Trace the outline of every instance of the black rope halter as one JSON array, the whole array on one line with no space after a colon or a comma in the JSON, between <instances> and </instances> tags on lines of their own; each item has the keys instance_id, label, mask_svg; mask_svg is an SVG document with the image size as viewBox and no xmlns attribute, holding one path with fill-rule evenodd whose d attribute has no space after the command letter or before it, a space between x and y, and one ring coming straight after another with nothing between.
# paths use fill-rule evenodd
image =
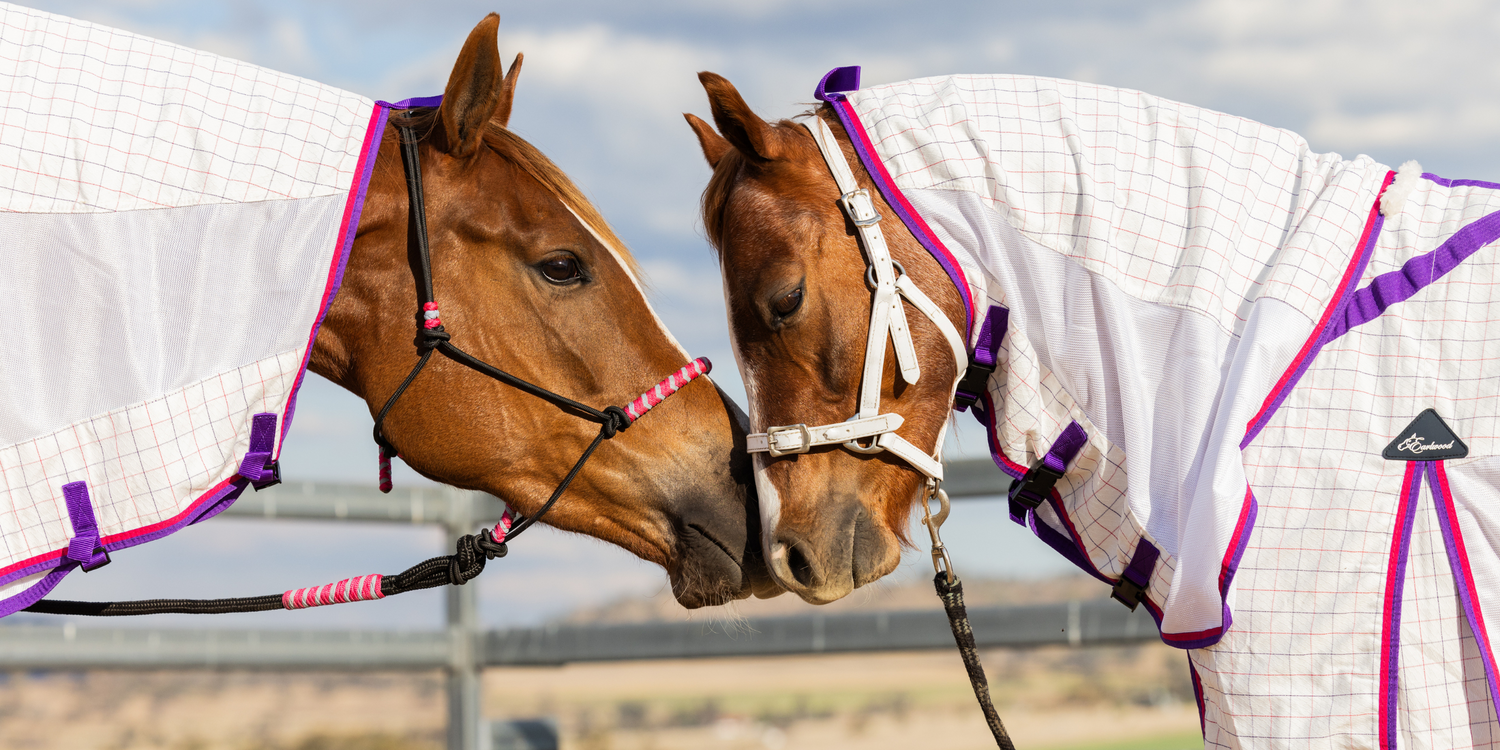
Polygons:
<instances>
[{"instance_id":1,"label":"black rope halter","mask_svg":"<svg viewBox=\"0 0 1500 750\"><path fill-rule=\"evenodd\" d=\"M116 602L38 601L24 610L37 613L100 616L123 616L172 613L213 614L290 609L377 598L450 584L462 585L483 571L486 561L507 555L507 543L538 521L556 503L600 444L626 429L654 405L673 392L708 369L706 359L693 363L658 385L654 398L650 390L627 409L612 405L599 410L519 378L473 356L456 346L442 326L434 294L417 137L409 126L395 125L401 140L401 151L409 198L409 248L417 251L412 267L422 319L416 342L421 356L398 388L392 393L376 417L372 436L382 451L382 491L389 491L388 458L397 452L383 434L382 425L390 410L427 364L435 351L470 369L549 402L581 418L601 424L599 432L545 502L533 515L520 517L498 539L487 529L458 539L456 553L428 559L394 576L363 576L320 587L297 589L278 595L216 599L160 599Z\"/></svg>"}]
</instances>

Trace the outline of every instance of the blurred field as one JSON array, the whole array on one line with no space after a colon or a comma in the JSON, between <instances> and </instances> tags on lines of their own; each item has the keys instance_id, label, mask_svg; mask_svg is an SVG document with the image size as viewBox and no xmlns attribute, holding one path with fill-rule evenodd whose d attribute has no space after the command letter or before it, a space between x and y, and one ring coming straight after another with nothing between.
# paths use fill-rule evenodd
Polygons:
<instances>
[{"instance_id":1,"label":"blurred field","mask_svg":"<svg viewBox=\"0 0 1500 750\"><path fill-rule=\"evenodd\" d=\"M571 665L559 668L493 669L485 672L485 714L492 718L556 717L569 750L788 749L993 748L955 650L931 652ZM94 672L74 674L0 674L0 749L315 750L440 750L446 709L441 674L322 674ZM1183 750L1202 746L1183 653L1154 643L1136 647L985 652L983 658L1002 717L1019 747L1079 750ZM1067 579L1030 584L974 583L971 604L1020 603L1100 593L1096 583ZM731 614L688 614L660 602L638 600L575 615L574 620L700 619L709 627L743 627ZM840 609L927 607L921 587L891 586L837 605ZM806 608L783 597L740 606L746 616Z\"/></svg>"}]
</instances>

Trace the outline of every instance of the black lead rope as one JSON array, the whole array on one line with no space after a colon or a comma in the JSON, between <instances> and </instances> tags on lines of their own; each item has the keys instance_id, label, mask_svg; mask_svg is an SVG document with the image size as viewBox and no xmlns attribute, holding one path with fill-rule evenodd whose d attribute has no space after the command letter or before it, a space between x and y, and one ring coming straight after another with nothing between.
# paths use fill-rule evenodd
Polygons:
<instances>
[{"instance_id":1,"label":"black lead rope","mask_svg":"<svg viewBox=\"0 0 1500 750\"><path fill-rule=\"evenodd\" d=\"M416 344L422 353L412 369L378 414L372 435L386 456L397 454L380 429L387 414L426 365L436 350L458 363L601 425L599 432L541 508L530 517L520 517L499 541L487 530L459 538L455 554L428 559L395 576L381 577L380 597L446 585L462 585L483 571L486 561L507 555L506 544L537 522L557 502L599 445L633 424L632 418L619 405L596 409L516 377L478 359L454 345L436 313L419 156L415 134L409 127L397 125L409 198L409 252L415 252L412 264L420 310L423 314ZM35 613L94 616L128 616L158 614L219 614L267 611L286 608L287 594L215 599L161 599L109 602L85 602L42 599L23 610Z\"/></svg>"},{"instance_id":2,"label":"black lead rope","mask_svg":"<svg viewBox=\"0 0 1500 750\"><path fill-rule=\"evenodd\" d=\"M959 651L976 697L998 747L1002 750L1016 750L993 704L985 674L979 660L978 649L969 621L963 597L962 582L955 576L950 584L948 572L939 572L934 579L935 588L943 604Z\"/></svg>"}]
</instances>

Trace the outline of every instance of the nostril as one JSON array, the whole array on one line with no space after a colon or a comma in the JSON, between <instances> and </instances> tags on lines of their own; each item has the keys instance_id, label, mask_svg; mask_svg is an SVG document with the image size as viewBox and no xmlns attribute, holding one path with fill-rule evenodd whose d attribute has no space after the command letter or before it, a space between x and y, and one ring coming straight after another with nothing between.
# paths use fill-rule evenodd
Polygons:
<instances>
[{"instance_id":1,"label":"nostril","mask_svg":"<svg viewBox=\"0 0 1500 750\"><path fill-rule=\"evenodd\" d=\"M797 583L805 587L813 586L815 582L815 577L813 565L802 549L801 545L791 545L788 550L787 557L787 563L792 576Z\"/></svg>"}]
</instances>

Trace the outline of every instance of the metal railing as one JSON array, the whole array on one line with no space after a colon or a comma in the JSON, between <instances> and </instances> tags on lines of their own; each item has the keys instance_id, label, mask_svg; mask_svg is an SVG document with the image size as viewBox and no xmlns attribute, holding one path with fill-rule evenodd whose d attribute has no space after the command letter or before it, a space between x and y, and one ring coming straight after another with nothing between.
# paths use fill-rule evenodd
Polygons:
<instances>
[{"instance_id":1,"label":"metal railing","mask_svg":"<svg viewBox=\"0 0 1500 750\"><path fill-rule=\"evenodd\" d=\"M954 648L944 613L934 610L752 618L726 623L651 623L608 625L559 625L484 631L479 630L476 586L447 587L445 632L237 630L191 630L79 627L70 621L59 625L0 625L0 669L137 669L192 668L299 670L445 670L447 677L449 750L475 750L483 745L479 676L485 667L553 665L571 662L757 656ZM451 547L458 537L498 518L505 505L493 496L441 487L413 488L385 495L367 486L288 482L272 490L240 498L224 515L240 517L375 521L442 524ZM1110 600L1032 606L970 609L971 624L980 647L1090 646L1156 641L1157 627L1143 609L1133 613ZM987 459L948 462L944 487L953 499L1002 496L1009 482Z\"/></svg>"}]
</instances>

